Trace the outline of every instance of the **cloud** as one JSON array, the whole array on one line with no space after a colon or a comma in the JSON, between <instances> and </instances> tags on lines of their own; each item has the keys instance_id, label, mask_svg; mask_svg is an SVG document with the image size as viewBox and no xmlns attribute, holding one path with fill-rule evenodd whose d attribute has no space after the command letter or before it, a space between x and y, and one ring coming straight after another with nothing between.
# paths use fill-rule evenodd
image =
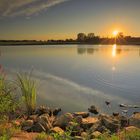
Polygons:
<instances>
[{"instance_id":1,"label":"cloud","mask_svg":"<svg viewBox=\"0 0 140 140\"><path fill-rule=\"evenodd\" d=\"M1 0L0 3L0 16L5 17L23 16L30 16L36 14L37 14L43 10L45 10L49 8L64 2L69 1L70 0Z\"/></svg>"}]
</instances>

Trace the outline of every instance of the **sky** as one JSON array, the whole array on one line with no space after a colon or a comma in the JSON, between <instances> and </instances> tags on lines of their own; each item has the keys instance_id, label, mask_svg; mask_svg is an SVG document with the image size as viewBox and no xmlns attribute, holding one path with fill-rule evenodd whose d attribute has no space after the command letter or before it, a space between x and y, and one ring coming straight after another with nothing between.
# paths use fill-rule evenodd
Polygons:
<instances>
[{"instance_id":1,"label":"sky","mask_svg":"<svg viewBox=\"0 0 140 140\"><path fill-rule=\"evenodd\" d=\"M58 39L62 39L71 38L75 39L77 34L81 32L86 33L86 34L92 32L99 36L104 37L111 36L113 31L116 30L123 32L125 36L126 35L136 36L140 36L140 0L0 0L0 39L23 40L25 39L30 40L39 40Z\"/></svg>"}]
</instances>

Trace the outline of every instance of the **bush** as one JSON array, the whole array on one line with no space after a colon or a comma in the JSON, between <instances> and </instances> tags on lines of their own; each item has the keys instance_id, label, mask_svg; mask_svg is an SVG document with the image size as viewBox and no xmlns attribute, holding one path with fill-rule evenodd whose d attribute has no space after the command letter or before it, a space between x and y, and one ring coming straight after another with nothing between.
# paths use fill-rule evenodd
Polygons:
<instances>
[{"instance_id":1,"label":"bush","mask_svg":"<svg viewBox=\"0 0 140 140\"><path fill-rule=\"evenodd\" d=\"M25 75L18 74L17 77L18 84L22 93L22 97L23 96L27 111L28 115L32 114L34 112L36 105L36 92L37 94L36 89L36 85L33 79L32 79L30 74L23 74Z\"/></svg>"},{"instance_id":2,"label":"bush","mask_svg":"<svg viewBox=\"0 0 140 140\"><path fill-rule=\"evenodd\" d=\"M0 71L0 120L2 120L2 121L6 119L9 119L9 117L16 109L18 105L18 103L17 103L13 92L14 90L14 86L8 81L6 81L6 78L4 74L2 74L4 73Z\"/></svg>"}]
</instances>

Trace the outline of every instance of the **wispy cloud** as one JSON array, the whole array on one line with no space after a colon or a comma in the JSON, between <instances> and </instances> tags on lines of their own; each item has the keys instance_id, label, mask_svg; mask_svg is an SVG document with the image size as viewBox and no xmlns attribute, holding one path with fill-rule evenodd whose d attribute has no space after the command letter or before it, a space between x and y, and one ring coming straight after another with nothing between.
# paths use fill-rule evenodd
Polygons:
<instances>
[{"instance_id":1,"label":"wispy cloud","mask_svg":"<svg viewBox=\"0 0 140 140\"><path fill-rule=\"evenodd\" d=\"M1 0L0 3L0 16L7 17L22 16L20 15L29 16L36 14L37 14L43 10L45 10L56 5L64 2L68 1L70 0Z\"/></svg>"}]
</instances>

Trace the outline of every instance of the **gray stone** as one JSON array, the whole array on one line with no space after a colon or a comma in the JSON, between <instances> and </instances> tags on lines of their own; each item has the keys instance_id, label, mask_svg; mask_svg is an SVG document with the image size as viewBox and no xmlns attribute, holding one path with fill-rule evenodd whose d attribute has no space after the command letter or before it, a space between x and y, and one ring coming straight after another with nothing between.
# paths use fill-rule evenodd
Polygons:
<instances>
[{"instance_id":1,"label":"gray stone","mask_svg":"<svg viewBox=\"0 0 140 140\"><path fill-rule=\"evenodd\" d=\"M118 129L120 129L120 124L119 120L115 118L108 115L106 115L102 114L101 116L100 114L100 118L103 125L112 132L117 132Z\"/></svg>"},{"instance_id":2,"label":"gray stone","mask_svg":"<svg viewBox=\"0 0 140 140\"><path fill-rule=\"evenodd\" d=\"M134 126L140 128L140 112L138 113L136 113L131 116L129 120L129 125Z\"/></svg>"},{"instance_id":3,"label":"gray stone","mask_svg":"<svg viewBox=\"0 0 140 140\"><path fill-rule=\"evenodd\" d=\"M64 130L59 127L55 127L50 130L52 133L57 133L61 135L64 134Z\"/></svg>"},{"instance_id":4,"label":"gray stone","mask_svg":"<svg viewBox=\"0 0 140 140\"><path fill-rule=\"evenodd\" d=\"M102 135L103 134L98 131L96 131L91 134L91 139L96 138L100 138L98 137Z\"/></svg>"},{"instance_id":5,"label":"gray stone","mask_svg":"<svg viewBox=\"0 0 140 140\"><path fill-rule=\"evenodd\" d=\"M97 108L95 107L97 106L92 105L89 109L88 107L88 111L91 113L98 114L99 112Z\"/></svg>"},{"instance_id":6,"label":"gray stone","mask_svg":"<svg viewBox=\"0 0 140 140\"><path fill-rule=\"evenodd\" d=\"M59 116L54 123L53 126L57 126L62 128L63 129L67 128L66 127L69 123L70 122L74 119L73 115L70 113L66 113L66 114Z\"/></svg>"},{"instance_id":7,"label":"gray stone","mask_svg":"<svg viewBox=\"0 0 140 140\"><path fill-rule=\"evenodd\" d=\"M77 116L83 116L81 117L85 118L89 116L89 113L87 112L75 112L74 115Z\"/></svg>"},{"instance_id":8,"label":"gray stone","mask_svg":"<svg viewBox=\"0 0 140 140\"><path fill-rule=\"evenodd\" d=\"M95 124L99 123L101 121L96 117L86 117L88 118L83 118L82 121L82 126L84 129L88 129Z\"/></svg>"},{"instance_id":9,"label":"gray stone","mask_svg":"<svg viewBox=\"0 0 140 140\"><path fill-rule=\"evenodd\" d=\"M33 125L34 124L33 120L27 120L25 121L21 124L22 130L27 131L29 131Z\"/></svg>"}]
</instances>

